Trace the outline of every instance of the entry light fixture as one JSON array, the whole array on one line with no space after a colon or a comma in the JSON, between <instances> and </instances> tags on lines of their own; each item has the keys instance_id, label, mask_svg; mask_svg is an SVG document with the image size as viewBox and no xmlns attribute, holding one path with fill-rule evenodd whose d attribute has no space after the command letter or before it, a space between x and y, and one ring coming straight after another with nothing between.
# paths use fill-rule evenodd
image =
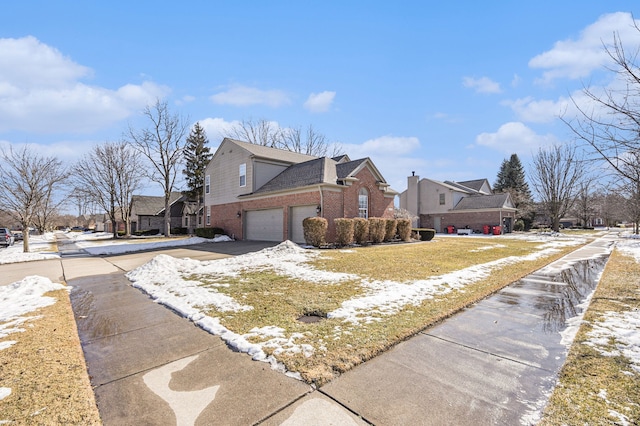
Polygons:
<instances>
[{"instance_id":1,"label":"entry light fixture","mask_svg":"<svg viewBox=\"0 0 640 426\"><path fill-rule=\"evenodd\" d=\"M318 205L316 209L316 213L319 214L321 213L322 209L320 205Z\"/></svg>"},{"instance_id":2,"label":"entry light fixture","mask_svg":"<svg viewBox=\"0 0 640 426\"><path fill-rule=\"evenodd\" d=\"M237 218L241 218L242 214L241 211L238 211L237 214Z\"/></svg>"}]
</instances>

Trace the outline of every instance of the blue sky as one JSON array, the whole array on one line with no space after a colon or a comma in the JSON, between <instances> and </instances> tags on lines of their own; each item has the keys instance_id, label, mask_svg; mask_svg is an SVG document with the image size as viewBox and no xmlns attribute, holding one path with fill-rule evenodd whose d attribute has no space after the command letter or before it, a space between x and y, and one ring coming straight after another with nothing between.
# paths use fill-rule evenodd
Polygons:
<instances>
[{"instance_id":1,"label":"blue sky","mask_svg":"<svg viewBox=\"0 0 640 426\"><path fill-rule=\"evenodd\" d=\"M410 173L439 180L466 180L486 177L493 184L502 160L517 152L526 168L532 155L540 146L571 141L571 134L557 116L573 117L570 95L581 102L580 91L584 84L595 88L615 85L612 73L603 71L607 60L601 43L610 43L615 30L629 51L640 47L640 32L632 28L632 13L640 21L637 1L586 1L574 2L433 2L267 1L105 2L37 1L5 2L0 17L0 145L37 144L40 152L56 155L70 164L97 143L119 139L128 126L141 126L140 111L157 98L166 100L172 110L204 125L214 150L235 121L251 119L272 120L282 127L313 126L330 140L339 142L352 159L369 156L395 190L403 191Z\"/></svg>"}]
</instances>

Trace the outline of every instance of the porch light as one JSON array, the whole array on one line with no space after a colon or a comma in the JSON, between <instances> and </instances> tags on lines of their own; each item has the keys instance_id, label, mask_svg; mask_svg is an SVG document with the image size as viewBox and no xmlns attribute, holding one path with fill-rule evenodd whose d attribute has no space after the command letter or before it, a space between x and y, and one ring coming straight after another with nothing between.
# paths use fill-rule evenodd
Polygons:
<instances>
[{"instance_id":1,"label":"porch light","mask_svg":"<svg viewBox=\"0 0 640 426\"><path fill-rule=\"evenodd\" d=\"M316 213L319 215L321 213L322 209L320 205L318 205L316 209Z\"/></svg>"},{"instance_id":2,"label":"porch light","mask_svg":"<svg viewBox=\"0 0 640 426\"><path fill-rule=\"evenodd\" d=\"M241 218L242 214L241 211L238 211L237 214L237 218Z\"/></svg>"}]
</instances>

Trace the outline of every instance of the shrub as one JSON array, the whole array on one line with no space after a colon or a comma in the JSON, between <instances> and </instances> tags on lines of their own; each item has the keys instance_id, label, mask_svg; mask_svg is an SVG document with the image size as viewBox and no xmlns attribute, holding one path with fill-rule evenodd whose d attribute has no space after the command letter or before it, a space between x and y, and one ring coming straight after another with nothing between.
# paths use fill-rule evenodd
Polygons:
<instances>
[{"instance_id":1,"label":"shrub","mask_svg":"<svg viewBox=\"0 0 640 426\"><path fill-rule=\"evenodd\" d=\"M369 221L366 219L358 217L353 219L354 229L354 240L357 244L361 245L365 244L368 240L369 236Z\"/></svg>"},{"instance_id":2,"label":"shrub","mask_svg":"<svg viewBox=\"0 0 640 426\"><path fill-rule=\"evenodd\" d=\"M397 219L397 233L401 241L410 241L411 239L411 220L409 219Z\"/></svg>"},{"instance_id":3,"label":"shrub","mask_svg":"<svg viewBox=\"0 0 640 426\"><path fill-rule=\"evenodd\" d=\"M321 217L308 217L303 220L303 226L304 236L306 243L316 247L319 247L325 243L326 234L328 227L328 223L326 219Z\"/></svg>"},{"instance_id":4,"label":"shrub","mask_svg":"<svg viewBox=\"0 0 640 426\"><path fill-rule=\"evenodd\" d=\"M385 232L384 241L389 241L393 240L396 236L397 226L397 220L395 219L386 219L385 222Z\"/></svg>"},{"instance_id":5,"label":"shrub","mask_svg":"<svg viewBox=\"0 0 640 426\"><path fill-rule=\"evenodd\" d=\"M523 220L522 219L518 219L514 224L513 229L515 231L524 231L525 227L525 224Z\"/></svg>"},{"instance_id":6,"label":"shrub","mask_svg":"<svg viewBox=\"0 0 640 426\"><path fill-rule=\"evenodd\" d=\"M211 228L196 228L195 231L196 236L203 238L211 239L215 238L216 235L224 235L225 233L223 229L218 227L215 227Z\"/></svg>"},{"instance_id":7,"label":"shrub","mask_svg":"<svg viewBox=\"0 0 640 426\"><path fill-rule=\"evenodd\" d=\"M134 235L139 236L148 236L157 235L160 233L159 229L151 229L147 230L139 230L135 232L134 231Z\"/></svg>"},{"instance_id":8,"label":"shrub","mask_svg":"<svg viewBox=\"0 0 640 426\"><path fill-rule=\"evenodd\" d=\"M369 218L369 240L373 243L379 243L383 241L385 236L386 228L386 220L382 218L371 217L373 218Z\"/></svg>"},{"instance_id":9,"label":"shrub","mask_svg":"<svg viewBox=\"0 0 640 426\"><path fill-rule=\"evenodd\" d=\"M433 229L421 228L417 228L413 230L418 233L420 237L420 240L425 241L429 241L433 239L435 235L436 231Z\"/></svg>"},{"instance_id":10,"label":"shrub","mask_svg":"<svg viewBox=\"0 0 640 426\"><path fill-rule=\"evenodd\" d=\"M337 218L333 220L336 227L336 243L341 246L345 246L351 244L354 238L354 223L353 219L343 218Z\"/></svg>"},{"instance_id":11,"label":"shrub","mask_svg":"<svg viewBox=\"0 0 640 426\"><path fill-rule=\"evenodd\" d=\"M185 227L174 227L169 231L174 235L184 235L188 234L188 229Z\"/></svg>"}]
</instances>

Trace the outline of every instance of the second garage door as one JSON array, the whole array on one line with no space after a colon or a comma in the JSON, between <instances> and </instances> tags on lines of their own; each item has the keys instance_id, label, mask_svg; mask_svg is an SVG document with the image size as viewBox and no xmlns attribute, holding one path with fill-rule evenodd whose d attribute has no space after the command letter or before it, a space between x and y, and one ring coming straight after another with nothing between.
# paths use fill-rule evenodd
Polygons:
<instances>
[{"instance_id":1,"label":"second garage door","mask_svg":"<svg viewBox=\"0 0 640 426\"><path fill-rule=\"evenodd\" d=\"M308 217L313 217L317 216L316 209L316 205L310 205L308 206L299 206L291 207L290 212L290 238L293 242L300 243L305 243L302 221Z\"/></svg>"},{"instance_id":2,"label":"second garage door","mask_svg":"<svg viewBox=\"0 0 640 426\"><path fill-rule=\"evenodd\" d=\"M251 211L245 212L245 239L259 241L282 241L283 237L283 208Z\"/></svg>"}]
</instances>

